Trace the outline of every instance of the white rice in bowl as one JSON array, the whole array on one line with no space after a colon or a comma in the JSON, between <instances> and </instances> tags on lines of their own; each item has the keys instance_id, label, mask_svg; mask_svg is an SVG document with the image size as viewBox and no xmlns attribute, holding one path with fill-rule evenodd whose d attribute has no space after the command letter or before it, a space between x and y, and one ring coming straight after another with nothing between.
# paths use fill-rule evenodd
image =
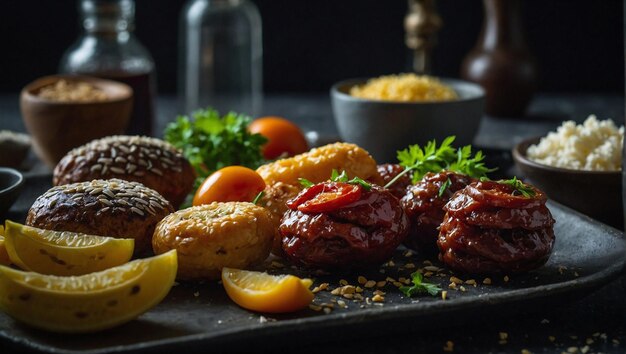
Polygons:
<instances>
[{"instance_id":1,"label":"white rice in bowl","mask_svg":"<svg viewBox=\"0 0 626 354\"><path fill-rule=\"evenodd\" d=\"M541 164L568 169L598 171L616 171L621 170L622 150L624 134L624 127L617 127L613 121L609 119L599 121L595 115L591 115L579 126L573 121L565 121L555 132L551 132L540 140L539 144L530 146L527 151L527 157L531 160Z\"/></svg>"}]
</instances>

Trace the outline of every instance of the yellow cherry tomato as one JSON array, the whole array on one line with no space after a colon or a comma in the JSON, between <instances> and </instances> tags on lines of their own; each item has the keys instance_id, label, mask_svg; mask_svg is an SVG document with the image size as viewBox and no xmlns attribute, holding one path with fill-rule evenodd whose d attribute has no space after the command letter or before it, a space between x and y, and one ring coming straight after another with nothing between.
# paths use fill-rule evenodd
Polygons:
<instances>
[{"instance_id":1,"label":"yellow cherry tomato","mask_svg":"<svg viewBox=\"0 0 626 354\"><path fill-rule=\"evenodd\" d=\"M268 142L263 146L262 151L264 157L270 160L278 157L285 153L289 156L292 156L303 153L309 150L307 142L303 133L297 125L286 119L279 117L269 116L259 118L253 121L248 128L251 133L257 133L262 135L268 139Z\"/></svg>"},{"instance_id":2,"label":"yellow cherry tomato","mask_svg":"<svg viewBox=\"0 0 626 354\"><path fill-rule=\"evenodd\" d=\"M208 177L197 190L194 196L192 204L194 206L216 202L240 201L245 202L252 202L256 195L265 189L265 183L262 177L254 170L241 166L230 166L221 169L215 172Z\"/></svg>"}]
</instances>

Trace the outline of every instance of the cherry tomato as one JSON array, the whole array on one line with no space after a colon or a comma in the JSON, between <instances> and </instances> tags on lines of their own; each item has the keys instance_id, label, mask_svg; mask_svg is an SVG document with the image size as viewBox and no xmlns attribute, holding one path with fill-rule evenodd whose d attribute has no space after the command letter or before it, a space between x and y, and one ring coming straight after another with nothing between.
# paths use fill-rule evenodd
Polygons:
<instances>
[{"instance_id":1,"label":"cherry tomato","mask_svg":"<svg viewBox=\"0 0 626 354\"><path fill-rule=\"evenodd\" d=\"M338 209L349 204L359 200L362 193L362 186L339 182L324 182L312 186L304 190L294 198L287 202L287 206L293 210L298 210L307 213L317 213L326 212Z\"/></svg>"},{"instance_id":2,"label":"cherry tomato","mask_svg":"<svg viewBox=\"0 0 626 354\"><path fill-rule=\"evenodd\" d=\"M212 202L243 201L251 202L257 194L265 189L265 183L261 176L254 170L240 166L230 166L221 169L215 172L208 177L197 190L194 196L192 204L195 206Z\"/></svg>"},{"instance_id":3,"label":"cherry tomato","mask_svg":"<svg viewBox=\"0 0 626 354\"><path fill-rule=\"evenodd\" d=\"M303 153L309 150L307 142L304 135L298 126L286 119L272 116L255 119L249 126L248 129L251 133L259 133L268 139L268 142L263 146L262 150L263 156L267 159L274 159L285 153L289 156L292 156Z\"/></svg>"}]
</instances>

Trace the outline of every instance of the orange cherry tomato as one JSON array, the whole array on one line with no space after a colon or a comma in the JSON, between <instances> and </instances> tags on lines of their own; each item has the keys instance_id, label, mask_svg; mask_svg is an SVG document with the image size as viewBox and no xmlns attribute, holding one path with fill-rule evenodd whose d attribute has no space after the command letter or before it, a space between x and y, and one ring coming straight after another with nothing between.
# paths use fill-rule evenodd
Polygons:
<instances>
[{"instance_id":1,"label":"orange cherry tomato","mask_svg":"<svg viewBox=\"0 0 626 354\"><path fill-rule=\"evenodd\" d=\"M271 116L256 119L249 125L248 130L252 133L257 133L262 135L268 139L268 142L263 146L262 150L263 156L267 159L274 159L286 152L288 156L292 156L303 153L309 150L307 142L304 135L298 126L287 119Z\"/></svg>"},{"instance_id":2,"label":"orange cherry tomato","mask_svg":"<svg viewBox=\"0 0 626 354\"><path fill-rule=\"evenodd\" d=\"M254 170L241 166L230 166L221 169L215 172L208 177L197 190L194 196L192 204L194 206L216 202L238 201L251 202L259 192L263 191L266 185L261 176Z\"/></svg>"},{"instance_id":3,"label":"orange cherry tomato","mask_svg":"<svg viewBox=\"0 0 626 354\"><path fill-rule=\"evenodd\" d=\"M324 182L312 186L304 190L294 198L287 202L287 206L292 210L296 209L305 213L320 213L332 211L340 208L357 201L361 198L362 192L362 186L339 182Z\"/></svg>"}]
</instances>

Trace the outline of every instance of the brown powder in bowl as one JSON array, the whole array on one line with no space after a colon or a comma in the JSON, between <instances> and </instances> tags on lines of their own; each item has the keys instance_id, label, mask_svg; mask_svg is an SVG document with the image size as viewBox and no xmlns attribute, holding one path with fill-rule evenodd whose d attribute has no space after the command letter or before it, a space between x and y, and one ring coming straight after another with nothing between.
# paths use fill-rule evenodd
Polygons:
<instances>
[{"instance_id":1,"label":"brown powder in bowl","mask_svg":"<svg viewBox=\"0 0 626 354\"><path fill-rule=\"evenodd\" d=\"M105 92L94 86L86 82L72 82L64 80L60 80L55 83L44 87L39 90L38 96L50 100L64 102L75 102L98 101L105 101L108 97Z\"/></svg>"}]
</instances>

